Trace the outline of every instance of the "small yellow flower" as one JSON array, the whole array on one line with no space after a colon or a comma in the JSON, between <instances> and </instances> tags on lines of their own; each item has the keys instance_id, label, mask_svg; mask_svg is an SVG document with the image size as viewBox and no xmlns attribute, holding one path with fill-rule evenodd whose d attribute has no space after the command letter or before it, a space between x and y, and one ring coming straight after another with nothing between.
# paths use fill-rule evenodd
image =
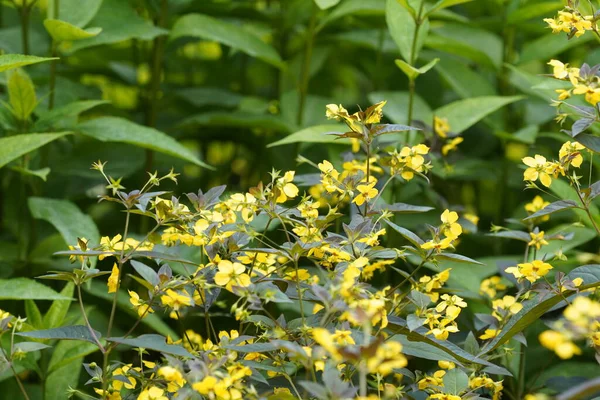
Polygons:
<instances>
[{"instance_id":1,"label":"small yellow flower","mask_svg":"<svg viewBox=\"0 0 600 400\"><path fill-rule=\"evenodd\" d=\"M276 200L277 203L283 203L289 199L293 199L298 195L299 191L298 187L292 183L295 175L295 171L287 171L282 178L277 179L276 185L279 190L279 194Z\"/></svg>"},{"instance_id":2,"label":"small yellow flower","mask_svg":"<svg viewBox=\"0 0 600 400\"><path fill-rule=\"evenodd\" d=\"M551 203L544 200L541 196L537 195L531 202L526 204L524 207L525 209L528 213L533 214L543 209ZM549 220L549 215L546 215L539 218L543 222Z\"/></svg>"},{"instance_id":3,"label":"small yellow flower","mask_svg":"<svg viewBox=\"0 0 600 400\"><path fill-rule=\"evenodd\" d=\"M134 291L129 290L130 299L130 303L133 305L137 312L139 317L146 316L149 314L154 312L154 311L148 304L144 304L140 299L139 295Z\"/></svg>"},{"instance_id":4,"label":"small yellow flower","mask_svg":"<svg viewBox=\"0 0 600 400\"><path fill-rule=\"evenodd\" d=\"M438 238L433 239L430 241L421 244L421 248L425 250L434 250L438 253L447 248L452 247L452 242L454 239L450 237L447 237L441 240Z\"/></svg>"},{"instance_id":5,"label":"small yellow flower","mask_svg":"<svg viewBox=\"0 0 600 400\"><path fill-rule=\"evenodd\" d=\"M519 264L515 267L510 267L506 269L506 272L511 274L519 280L526 279L532 283L545 276L553 268L551 265L540 260L535 260L530 263L525 263Z\"/></svg>"},{"instance_id":6,"label":"small yellow flower","mask_svg":"<svg viewBox=\"0 0 600 400\"><path fill-rule=\"evenodd\" d=\"M434 118L434 130L437 135L442 138L447 138L447 135L450 131L450 126L448 122L447 118L443 118L436 116Z\"/></svg>"},{"instance_id":7,"label":"small yellow flower","mask_svg":"<svg viewBox=\"0 0 600 400\"><path fill-rule=\"evenodd\" d=\"M359 196L358 194L352 201L358 206L362 206L361 205L377 196L378 190L374 187L377 182L372 182L367 184L360 184L356 187L359 192Z\"/></svg>"},{"instance_id":8,"label":"small yellow flower","mask_svg":"<svg viewBox=\"0 0 600 400\"><path fill-rule=\"evenodd\" d=\"M582 353L581 349L577 346L566 336L563 333L551 330L546 330L540 334L539 339L540 343L545 347L553 351L562 359L570 359L575 355L579 355Z\"/></svg>"},{"instance_id":9,"label":"small yellow flower","mask_svg":"<svg viewBox=\"0 0 600 400\"><path fill-rule=\"evenodd\" d=\"M175 311L177 311L183 306L191 306L191 299L189 295L180 293L171 289L167 289L166 294L161 296L161 301L163 305L171 308Z\"/></svg>"},{"instance_id":10,"label":"small yellow flower","mask_svg":"<svg viewBox=\"0 0 600 400\"><path fill-rule=\"evenodd\" d=\"M545 157L539 155L535 155L535 157L526 157L522 159L523 163L529 167L524 172L524 180L534 182L539 178L541 183L548 188L551 184L552 180L550 176L547 172L548 163Z\"/></svg>"},{"instance_id":11,"label":"small yellow flower","mask_svg":"<svg viewBox=\"0 0 600 400\"><path fill-rule=\"evenodd\" d=\"M531 241L527 243L529 247L530 246L535 247L537 251L538 250L544 245L548 245L548 243L544 238L544 231L540 231L539 233L530 232Z\"/></svg>"},{"instance_id":12,"label":"small yellow flower","mask_svg":"<svg viewBox=\"0 0 600 400\"><path fill-rule=\"evenodd\" d=\"M480 285L480 294L485 294L490 298L494 298L498 291L502 291L507 289L507 286L501 282L502 277L496 276L491 277L483 280Z\"/></svg>"},{"instance_id":13,"label":"small yellow flower","mask_svg":"<svg viewBox=\"0 0 600 400\"><path fill-rule=\"evenodd\" d=\"M491 339L497 336L500 332L500 330L498 329L486 329L484 333L478 337L483 340Z\"/></svg>"},{"instance_id":14,"label":"small yellow flower","mask_svg":"<svg viewBox=\"0 0 600 400\"><path fill-rule=\"evenodd\" d=\"M462 234L462 229L461 225L457 222L458 220L458 214L452 210L452 212L447 209L442 213L441 218L442 223L441 230L442 234L449 238L455 239Z\"/></svg>"},{"instance_id":15,"label":"small yellow flower","mask_svg":"<svg viewBox=\"0 0 600 400\"><path fill-rule=\"evenodd\" d=\"M150 387L142 391L137 398L137 400L169 400L167 396L164 394L165 390L155 386L150 386Z\"/></svg>"},{"instance_id":16,"label":"small yellow flower","mask_svg":"<svg viewBox=\"0 0 600 400\"><path fill-rule=\"evenodd\" d=\"M214 278L216 285L223 286L230 292L233 286L248 287L251 283L249 275L245 273L245 268L243 264L235 262L233 263L228 260L221 260L218 264L218 271Z\"/></svg>"},{"instance_id":17,"label":"small yellow flower","mask_svg":"<svg viewBox=\"0 0 600 400\"><path fill-rule=\"evenodd\" d=\"M107 285L108 287L108 293L115 293L117 290L119 283L119 269L116 263L115 262L112 268L112 271L108 279Z\"/></svg>"},{"instance_id":18,"label":"small yellow flower","mask_svg":"<svg viewBox=\"0 0 600 400\"><path fill-rule=\"evenodd\" d=\"M553 59L547 64L553 67L553 76L558 79L563 79L567 78L569 74L568 65L569 64L563 64L561 61Z\"/></svg>"},{"instance_id":19,"label":"small yellow flower","mask_svg":"<svg viewBox=\"0 0 600 400\"><path fill-rule=\"evenodd\" d=\"M583 161L583 157L580 151L586 148L578 142L565 142L561 147L559 153L559 157L562 163L573 166L579 168Z\"/></svg>"},{"instance_id":20,"label":"small yellow flower","mask_svg":"<svg viewBox=\"0 0 600 400\"><path fill-rule=\"evenodd\" d=\"M455 137L445 144L442 147L441 151L444 156L446 156L449 152L454 150L457 149L458 145L464 141L464 137Z\"/></svg>"}]
</instances>

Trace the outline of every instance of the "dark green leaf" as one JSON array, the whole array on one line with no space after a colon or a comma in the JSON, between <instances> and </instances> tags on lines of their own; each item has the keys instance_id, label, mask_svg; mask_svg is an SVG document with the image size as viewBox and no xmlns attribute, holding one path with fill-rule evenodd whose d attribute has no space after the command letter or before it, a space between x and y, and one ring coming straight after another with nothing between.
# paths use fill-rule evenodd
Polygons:
<instances>
[{"instance_id":1,"label":"dark green leaf","mask_svg":"<svg viewBox=\"0 0 600 400\"><path fill-rule=\"evenodd\" d=\"M329 125L320 125L306 128L287 136L280 140L271 143L266 147L272 147L294 143L330 143L347 144L350 142L346 139L336 139L336 136L326 134L330 132L342 132L348 128L340 124L336 125L331 124Z\"/></svg>"},{"instance_id":2,"label":"dark green leaf","mask_svg":"<svg viewBox=\"0 0 600 400\"><path fill-rule=\"evenodd\" d=\"M457 395L466 389L467 389L469 382L469 378L465 372L458 368L454 368L447 371L443 378L443 391L450 394Z\"/></svg>"},{"instance_id":3,"label":"dark green leaf","mask_svg":"<svg viewBox=\"0 0 600 400\"><path fill-rule=\"evenodd\" d=\"M386 220L385 222L396 231L415 246L419 249L422 244L424 244L424 241L415 234L412 232L391 222Z\"/></svg>"},{"instance_id":4,"label":"dark green leaf","mask_svg":"<svg viewBox=\"0 0 600 400\"><path fill-rule=\"evenodd\" d=\"M570 200L561 200L552 203L542 209L527 217L523 219L526 220L532 219L546 215L552 214L552 213L572 208L578 208L577 202Z\"/></svg>"},{"instance_id":5,"label":"dark green leaf","mask_svg":"<svg viewBox=\"0 0 600 400\"><path fill-rule=\"evenodd\" d=\"M140 125L123 118L111 117L102 117L96 119L90 120L78 125L78 131L95 139L105 142L117 142L126 143L164 153L174 157L180 158L200 166L211 169L213 168L203 162L190 150L171 137L155 129Z\"/></svg>"},{"instance_id":6,"label":"dark green leaf","mask_svg":"<svg viewBox=\"0 0 600 400\"><path fill-rule=\"evenodd\" d=\"M135 338L129 338L113 337L105 339L108 341L149 350L153 350L164 353L184 357L193 357L186 349L179 345L167 344L164 336L153 334L146 334Z\"/></svg>"},{"instance_id":7,"label":"dark green leaf","mask_svg":"<svg viewBox=\"0 0 600 400\"><path fill-rule=\"evenodd\" d=\"M10 279L0 279L0 300L24 300L28 299L33 300L69 300L72 298L60 294L48 287L38 282L28 278L14 278Z\"/></svg>"},{"instance_id":8,"label":"dark green leaf","mask_svg":"<svg viewBox=\"0 0 600 400\"><path fill-rule=\"evenodd\" d=\"M239 50L253 57L256 57L277 67L281 68L284 64L281 58L275 49L263 41L253 33L243 28L228 22L205 15L197 14L188 14L176 20L170 35L170 40L188 36L215 41Z\"/></svg>"},{"instance_id":9,"label":"dark green leaf","mask_svg":"<svg viewBox=\"0 0 600 400\"><path fill-rule=\"evenodd\" d=\"M60 326L64 321L72 301L72 297L74 293L75 286L73 282L68 282L60 293L62 295L69 298L69 300L54 300L52 304L46 313L43 318L43 326L46 328L55 328Z\"/></svg>"},{"instance_id":10,"label":"dark green leaf","mask_svg":"<svg viewBox=\"0 0 600 400\"><path fill-rule=\"evenodd\" d=\"M0 168L19 157L39 148L52 141L71 133L69 132L61 132L59 133L37 133L23 134L0 138L0 148L3 150L0 153Z\"/></svg>"},{"instance_id":11,"label":"dark green leaf","mask_svg":"<svg viewBox=\"0 0 600 400\"><path fill-rule=\"evenodd\" d=\"M0 72L6 71L11 69L33 64L55 60L59 60L56 57L52 58L39 57L30 55L14 54L4 54L0 56Z\"/></svg>"},{"instance_id":12,"label":"dark green leaf","mask_svg":"<svg viewBox=\"0 0 600 400\"><path fill-rule=\"evenodd\" d=\"M37 339L60 340L73 340L86 341L92 343L96 343L88 327L84 325L75 325L73 326L66 326L57 328L17 333L17 335L29 338ZM97 338L101 337L100 332L94 331Z\"/></svg>"},{"instance_id":13,"label":"dark green leaf","mask_svg":"<svg viewBox=\"0 0 600 400\"><path fill-rule=\"evenodd\" d=\"M447 260L460 263L463 263L479 265L483 265L482 263L467 257L459 254L449 253L441 253L436 255L435 254L435 258L441 260Z\"/></svg>"}]
</instances>

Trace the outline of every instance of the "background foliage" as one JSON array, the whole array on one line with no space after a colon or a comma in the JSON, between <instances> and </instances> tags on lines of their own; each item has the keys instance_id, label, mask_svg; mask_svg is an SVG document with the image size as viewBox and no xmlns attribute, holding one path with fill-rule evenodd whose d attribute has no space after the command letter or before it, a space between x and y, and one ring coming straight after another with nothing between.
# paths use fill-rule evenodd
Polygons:
<instances>
[{"instance_id":1,"label":"background foliage","mask_svg":"<svg viewBox=\"0 0 600 400\"><path fill-rule=\"evenodd\" d=\"M130 188L146 181L146 171L181 171L177 193L226 184L231 191L244 190L267 178L271 169L295 170L299 154L316 162L325 159L340 161L351 150L347 143L321 134L337 128L324 118L325 104L344 103L352 111L385 99L384 117L389 123L431 125L434 115L447 118L452 132L465 138L458 151L434 159L430 185L418 181L391 188L388 200L470 212L479 216L479 231L463 237L459 252L485 264L481 266L446 263L454 269L450 284L465 297L478 297L480 280L495 273L498 265L512 264L522 258L522 245L485 235L491 224L506 225L505 219L525 217L523 205L534 197L523 189L521 158L533 152L554 154L566 136L559 133L550 101L561 84L540 75L551 72L546 64L552 57L575 63L599 64L600 52L591 33L570 41L551 33L542 20L563 7L563 1L495 0L430 2L424 13L418 0L46 0L3 0L0 11L0 70L0 124L0 308L22 316L35 298L48 329L78 315L64 298L72 296L72 287L47 293L30 279L50 270L71 270L68 260L52 256L84 236L97 244L101 235L115 235L122 230L122 213L108 202L98 203L96 197L106 191L102 178L89 168L93 161L104 160L109 175L125 177ZM542 250L551 256L559 249L570 257L554 266L563 272L597 260L597 241L589 220L569 211L554 218L550 233L575 234L569 242L553 242ZM528 388L548 385L559 391L585 376L597 376L597 363L574 361L552 366L550 352L535 344L535 338L527 349ZM44 389L34 377L26 381L29 390L59 400L67 387L76 385L87 342L58 349L65 354L41 361L48 370ZM106 324L109 299L104 288L90 287L85 295L92 321L99 326ZM146 331L175 335L177 322L152 315L144 321ZM438 224L438 213L397 216L404 227L417 229L425 223ZM0 375L0 392L17 393L9 370ZM575 196L569 185L556 181L550 190L562 199ZM129 306L125 298L118 315L117 328L127 330ZM132 217L133 236L149 231L144 219ZM218 319L224 328L235 324L226 313ZM529 332L534 339L544 325L538 321ZM391 234L389 246L402 242L400 236ZM298 174L312 172L306 165L298 166ZM600 210L592 206L593 217L600 220ZM32 374L32 363L18 367ZM410 13L421 16L418 29ZM99 262L99 269L109 270L111 264ZM8 54L55 58L50 60ZM569 225L574 216L581 224Z\"/></svg>"}]
</instances>

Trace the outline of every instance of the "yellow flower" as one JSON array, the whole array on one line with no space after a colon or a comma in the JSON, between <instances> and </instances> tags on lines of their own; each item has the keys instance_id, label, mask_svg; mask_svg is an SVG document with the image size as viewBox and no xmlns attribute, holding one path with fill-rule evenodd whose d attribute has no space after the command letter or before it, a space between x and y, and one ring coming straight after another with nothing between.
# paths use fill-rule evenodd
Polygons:
<instances>
[{"instance_id":1,"label":"yellow flower","mask_svg":"<svg viewBox=\"0 0 600 400\"><path fill-rule=\"evenodd\" d=\"M340 121L344 116L347 117L348 113L346 109L341 105L332 104L328 104L327 106L326 104L326 117L329 119L334 119Z\"/></svg>"},{"instance_id":2,"label":"yellow flower","mask_svg":"<svg viewBox=\"0 0 600 400\"><path fill-rule=\"evenodd\" d=\"M454 363L450 361L445 361L439 360L438 362L438 366L443 369L448 370L454 369L456 367L455 363Z\"/></svg>"},{"instance_id":3,"label":"yellow flower","mask_svg":"<svg viewBox=\"0 0 600 400\"><path fill-rule=\"evenodd\" d=\"M387 101L382 101L376 104L369 107L365 112L366 116L365 117L365 124L375 124L379 123L383 115L382 109L386 105Z\"/></svg>"},{"instance_id":4,"label":"yellow flower","mask_svg":"<svg viewBox=\"0 0 600 400\"><path fill-rule=\"evenodd\" d=\"M214 278L216 285L223 286L230 292L233 286L248 287L251 283L250 277L246 274L244 265L236 262L234 263L228 260L221 260L218 264L218 271Z\"/></svg>"},{"instance_id":5,"label":"yellow flower","mask_svg":"<svg viewBox=\"0 0 600 400\"><path fill-rule=\"evenodd\" d=\"M585 94L585 100L594 106L600 101L600 88L596 88L583 84L577 84L573 90L573 94Z\"/></svg>"},{"instance_id":6,"label":"yellow flower","mask_svg":"<svg viewBox=\"0 0 600 400\"><path fill-rule=\"evenodd\" d=\"M575 355L579 355L582 353L581 349L577 346L566 336L562 333L556 331L550 330L546 330L540 334L539 339L540 343L545 347L553 351L562 359L570 359Z\"/></svg>"},{"instance_id":7,"label":"yellow flower","mask_svg":"<svg viewBox=\"0 0 600 400\"><path fill-rule=\"evenodd\" d=\"M171 289L167 289L166 294L161 296L161 301L163 305L171 308L175 311L177 311L183 306L191 306L191 299L189 295L179 293Z\"/></svg>"},{"instance_id":8,"label":"yellow flower","mask_svg":"<svg viewBox=\"0 0 600 400\"><path fill-rule=\"evenodd\" d=\"M388 341L378 346L378 347L374 356L367 359L367 367L370 372L379 374L383 376L386 376L393 372L394 369L399 368L404 368L407 364L407 359L401 354L402 348L401 343L394 341Z\"/></svg>"},{"instance_id":9,"label":"yellow flower","mask_svg":"<svg viewBox=\"0 0 600 400\"><path fill-rule=\"evenodd\" d=\"M541 196L537 195L531 202L526 204L524 207L527 212L531 214L533 214L541 210L550 204L550 202L544 201L544 200ZM549 218L548 214L539 218L542 221L547 221Z\"/></svg>"},{"instance_id":10,"label":"yellow flower","mask_svg":"<svg viewBox=\"0 0 600 400\"><path fill-rule=\"evenodd\" d=\"M548 188L550 186L552 181L550 175L546 172L548 164L546 158L540 155L535 155L535 157L526 157L522 159L523 163L529 167L524 172L524 180L534 182L539 178L541 183Z\"/></svg>"},{"instance_id":11,"label":"yellow flower","mask_svg":"<svg viewBox=\"0 0 600 400\"><path fill-rule=\"evenodd\" d=\"M154 386L150 386L150 387L142 391L139 395L137 399L138 400L169 400L167 396L164 395L164 390L158 387Z\"/></svg>"},{"instance_id":12,"label":"yellow flower","mask_svg":"<svg viewBox=\"0 0 600 400\"><path fill-rule=\"evenodd\" d=\"M185 385L186 381L180 371L173 367L169 366L162 366L158 371L158 375L164 378L168 382L167 391L171 393L175 392Z\"/></svg>"},{"instance_id":13,"label":"yellow flower","mask_svg":"<svg viewBox=\"0 0 600 400\"><path fill-rule=\"evenodd\" d=\"M438 253L447 248L452 247L452 242L454 239L450 237L447 237L443 239L436 238L430 241L421 244L421 248L425 250L434 250Z\"/></svg>"},{"instance_id":14,"label":"yellow flower","mask_svg":"<svg viewBox=\"0 0 600 400\"><path fill-rule=\"evenodd\" d=\"M447 209L442 213L441 218L442 223L441 230L442 234L449 238L455 239L462 233L462 229L461 224L457 223L458 219L458 214L453 211L451 212Z\"/></svg>"},{"instance_id":15,"label":"yellow flower","mask_svg":"<svg viewBox=\"0 0 600 400\"><path fill-rule=\"evenodd\" d=\"M563 79L567 78L569 74L568 65L569 64L563 64L561 61L553 59L551 61L547 63L549 65L553 67L553 76L558 79Z\"/></svg>"},{"instance_id":16,"label":"yellow flower","mask_svg":"<svg viewBox=\"0 0 600 400\"><path fill-rule=\"evenodd\" d=\"M573 166L579 168L583 161L583 157L580 152L582 150L586 148L578 142L565 142L561 147L559 153L559 157L562 163Z\"/></svg>"},{"instance_id":17,"label":"yellow flower","mask_svg":"<svg viewBox=\"0 0 600 400\"><path fill-rule=\"evenodd\" d=\"M442 138L447 138L448 131L449 133L450 131L450 126L449 126L447 118L443 118L436 116L434 118L434 130L437 135Z\"/></svg>"},{"instance_id":18,"label":"yellow flower","mask_svg":"<svg viewBox=\"0 0 600 400\"><path fill-rule=\"evenodd\" d=\"M337 361L341 361L342 357L337 348L334 337L327 329L323 328L312 328L312 334L313 338L317 344L319 344L330 356Z\"/></svg>"},{"instance_id":19,"label":"yellow flower","mask_svg":"<svg viewBox=\"0 0 600 400\"><path fill-rule=\"evenodd\" d=\"M461 396L449 394L441 393L437 393L429 396L428 399L435 400L461 400L462 398Z\"/></svg>"},{"instance_id":20,"label":"yellow flower","mask_svg":"<svg viewBox=\"0 0 600 400\"><path fill-rule=\"evenodd\" d=\"M129 290L130 299L130 303L133 305L137 312L139 317L146 316L149 314L154 312L154 311L148 304L144 304L144 303L140 301L140 298L138 294L134 291Z\"/></svg>"},{"instance_id":21,"label":"yellow flower","mask_svg":"<svg viewBox=\"0 0 600 400\"><path fill-rule=\"evenodd\" d=\"M531 241L527 243L529 247L530 246L535 247L537 251L538 250L544 245L548 245L548 243L544 238L544 231L542 231L538 233L530 232Z\"/></svg>"},{"instance_id":22,"label":"yellow flower","mask_svg":"<svg viewBox=\"0 0 600 400\"><path fill-rule=\"evenodd\" d=\"M122 400L120 393L116 391L112 392L106 391L103 390L98 388L94 388L94 390L98 395L102 396L102 399L111 400Z\"/></svg>"},{"instance_id":23,"label":"yellow flower","mask_svg":"<svg viewBox=\"0 0 600 400\"><path fill-rule=\"evenodd\" d=\"M114 376L121 376L130 382L126 383L119 379L113 379L112 385L115 390L120 391L123 386L127 389L135 389L137 382L133 377L127 375L127 372L131 369L131 364L129 364L115 369L112 374L114 378Z\"/></svg>"},{"instance_id":24,"label":"yellow flower","mask_svg":"<svg viewBox=\"0 0 600 400\"><path fill-rule=\"evenodd\" d=\"M295 175L295 171L287 171L284 176L278 179L276 185L279 190L279 194L276 200L277 203L282 203L290 199L295 198L298 194L299 190L296 185L292 183Z\"/></svg>"},{"instance_id":25,"label":"yellow flower","mask_svg":"<svg viewBox=\"0 0 600 400\"><path fill-rule=\"evenodd\" d=\"M518 300L513 296L507 295L500 299L494 300L492 303L493 313L492 315L499 321L501 321L507 316L511 314L513 315L518 313L524 306L520 303L516 301Z\"/></svg>"},{"instance_id":26,"label":"yellow flower","mask_svg":"<svg viewBox=\"0 0 600 400\"><path fill-rule=\"evenodd\" d=\"M356 206L361 206L361 205L377 196L378 190L374 188L376 182L372 182L367 184L360 184L356 187L360 194L356 196L352 201L358 205Z\"/></svg>"},{"instance_id":27,"label":"yellow flower","mask_svg":"<svg viewBox=\"0 0 600 400\"><path fill-rule=\"evenodd\" d=\"M119 281L119 268L118 268L116 263L115 262L112 268L112 271L108 279L107 285L108 287L108 293L112 293L116 292L118 287Z\"/></svg>"},{"instance_id":28,"label":"yellow flower","mask_svg":"<svg viewBox=\"0 0 600 400\"><path fill-rule=\"evenodd\" d=\"M455 137L445 144L442 147L441 151L444 156L446 156L449 152L454 150L457 149L458 145L464 141L464 137Z\"/></svg>"},{"instance_id":29,"label":"yellow flower","mask_svg":"<svg viewBox=\"0 0 600 400\"><path fill-rule=\"evenodd\" d=\"M508 267L505 272L513 274L518 280L526 279L532 283L543 277L553 268L551 265L540 260L535 260L530 263L525 263L519 264L515 267Z\"/></svg>"},{"instance_id":30,"label":"yellow flower","mask_svg":"<svg viewBox=\"0 0 600 400\"><path fill-rule=\"evenodd\" d=\"M507 286L501 282L502 277L496 276L491 277L483 280L480 285L480 294L484 294L491 298L495 297L498 291L502 291L508 288Z\"/></svg>"},{"instance_id":31,"label":"yellow flower","mask_svg":"<svg viewBox=\"0 0 600 400\"><path fill-rule=\"evenodd\" d=\"M436 305L435 310L439 313L446 312L446 318L449 318L451 320L455 320L461 312L461 308L467 307L467 305L462 298L456 295L451 296L447 294L443 294L440 299L444 300Z\"/></svg>"},{"instance_id":32,"label":"yellow flower","mask_svg":"<svg viewBox=\"0 0 600 400\"><path fill-rule=\"evenodd\" d=\"M491 339L497 336L500 332L500 330L498 329L486 329L484 333L478 337L483 340Z\"/></svg>"},{"instance_id":33,"label":"yellow flower","mask_svg":"<svg viewBox=\"0 0 600 400\"><path fill-rule=\"evenodd\" d=\"M216 377L212 376L206 376L202 381L194 383L192 386L192 388L202 395L208 395L214 388L218 381Z\"/></svg>"}]
</instances>

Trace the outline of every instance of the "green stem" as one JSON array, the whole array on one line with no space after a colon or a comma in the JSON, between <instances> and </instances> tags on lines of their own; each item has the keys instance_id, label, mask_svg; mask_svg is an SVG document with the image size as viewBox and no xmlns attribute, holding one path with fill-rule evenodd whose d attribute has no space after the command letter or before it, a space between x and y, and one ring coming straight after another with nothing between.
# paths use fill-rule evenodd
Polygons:
<instances>
[{"instance_id":1,"label":"green stem","mask_svg":"<svg viewBox=\"0 0 600 400\"><path fill-rule=\"evenodd\" d=\"M417 48L419 33L421 27L423 23L422 16L424 8L425 2L424 0L421 0L418 13L414 21L415 23L415 27L414 34L411 46L410 60L409 61L410 65L414 67L417 60ZM413 119L414 99L416 94L416 84L415 79L409 78L409 101L407 113L407 124L409 125L412 123ZM407 132L405 134L405 144L408 145L411 137L413 133Z\"/></svg>"},{"instance_id":2,"label":"green stem","mask_svg":"<svg viewBox=\"0 0 600 400\"><path fill-rule=\"evenodd\" d=\"M50 66L50 73L49 92L48 109L52 110L54 106L55 93L56 71L56 60L52 60ZM53 18L59 19L59 10L60 5L59 0L54 0L54 14ZM57 45L56 41L52 38L51 47L51 57L57 57Z\"/></svg>"},{"instance_id":3,"label":"green stem","mask_svg":"<svg viewBox=\"0 0 600 400\"><path fill-rule=\"evenodd\" d=\"M366 398L367 394L367 377L368 371L366 363L366 360L362 360L359 367L360 371L359 372L359 393L362 398ZM363 346L367 347L369 345L372 328L370 322L368 322L363 325Z\"/></svg>"},{"instance_id":4,"label":"green stem","mask_svg":"<svg viewBox=\"0 0 600 400\"><path fill-rule=\"evenodd\" d=\"M30 11L29 6L25 5L20 9L21 27L22 49L23 54L28 55L29 53L29 13Z\"/></svg>"},{"instance_id":5,"label":"green stem","mask_svg":"<svg viewBox=\"0 0 600 400\"><path fill-rule=\"evenodd\" d=\"M78 300L80 307L80 309L86 325L88 328L91 335L94 340L94 341L102 353L105 353L106 350L100 342L95 332L90 323L86 313L85 310L83 303L81 289L81 285L77 283Z\"/></svg>"},{"instance_id":6,"label":"green stem","mask_svg":"<svg viewBox=\"0 0 600 400\"><path fill-rule=\"evenodd\" d=\"M299 89L299 99L297 119L297 125L301 127L304 115L306 99L308 90L308 86L310 75L310 67L313 50L314 40L316 35L315 31L316 25L318 8L313 1L313 8L307 33L305 51L301 74Z\"/></svg>"},{"instance_id":7,"label":"green stem","mask_svg":"<svg viewBox=\"0 0 600 400\"><path fill-rule=\"evenodd\" d=\"M519 369L518 373L519 373L517 385L517 398L521 399L524 397L525 379L525 364L526 360L525 353L525 346L521 343L519 359Z\"/></svg>"}]
</instances>

